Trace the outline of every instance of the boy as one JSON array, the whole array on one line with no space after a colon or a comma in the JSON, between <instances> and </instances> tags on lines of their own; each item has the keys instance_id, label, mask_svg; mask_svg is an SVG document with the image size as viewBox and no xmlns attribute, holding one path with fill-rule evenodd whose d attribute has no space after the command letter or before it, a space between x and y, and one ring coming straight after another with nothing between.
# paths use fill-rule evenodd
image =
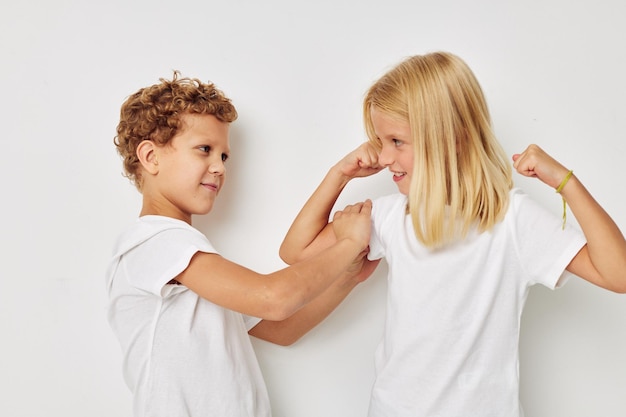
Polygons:
<instances>
[{"instance_id":1,"label":"boy","mask_svg":"<svg viewBox=\"0 0 626 417\"><path fill-rule=\"evenodd\" d=\"M139 219L119 238L107 274L109 304L108 319L122 347L124 358L124 377L134 396L135 417L176 416L247 416L262 417L271 415L267 391L247 333L278 344L290 344L326 317L349 292L374 269L364 264L370 231L371 201L350 206L333 217L337 243L318 255L303 262L270 274L262 275L222 258L203 234L191 226L191 216L208 213L224 183L225 163L229 156L228 125L238 117L234 105L212 83L206 84L196 79L182 78L175 72L172 81L163 80L130 96L122 106L115 144L124 161L125 173L143 195L143 203Z\"/></svg>"}]
</instances>

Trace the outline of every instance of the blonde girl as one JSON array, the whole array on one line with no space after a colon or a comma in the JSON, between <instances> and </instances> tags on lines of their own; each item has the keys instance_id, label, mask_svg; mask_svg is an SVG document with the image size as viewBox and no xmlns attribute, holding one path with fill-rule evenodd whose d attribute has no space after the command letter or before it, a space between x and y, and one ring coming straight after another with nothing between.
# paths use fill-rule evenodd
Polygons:
<instances>
[{"instance_id":1,"label":"blonde girl","mask_svg":"<svg viewBox=\"0 0 626 417\"><path fill-rule=\"evenodd\" d=\"M370 86L364 101L364 120L369 140L333 166L296 218L281 247L281 256L288 264L304 259L331 245L336 239L328 220L335 201L352 178L368 176L388 168L400 192L374 200L372 212L372 232L368 256L373 266L384 257L388 265L388 304L384 336L376 353L376 378L371 395L369 416L445 417L474 416L518 417L524 415L519 401L518 349L521 313L530 287L538 283L553 289L563 285L571 273L608 290L626 293L626 242L620 230L574 174L534 144L513 157L513 168L521 175L535 177L560 193L577 219L582 232L550 214L513 185L511 165L493 133L485 98L471 69L454 54L440 52L407 58Z\"/></svg>"}]
</instances>

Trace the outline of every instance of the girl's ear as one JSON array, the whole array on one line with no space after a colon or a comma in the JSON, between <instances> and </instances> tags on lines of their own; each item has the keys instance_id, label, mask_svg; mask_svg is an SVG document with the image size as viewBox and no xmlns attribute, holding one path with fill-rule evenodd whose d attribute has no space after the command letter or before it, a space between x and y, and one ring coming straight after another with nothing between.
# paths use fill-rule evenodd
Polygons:
<instances>
[{"instance_id":1,"label":"girl's ear","mask_svg":"<svg viewBox=\"0 0 626 417\"><path fill-rule=\"evenodd\" d=\"M138 145L136 153L139 160L144 170L148 173L154 175L158 172L158 158L156 146L153 141L149 140L144 140Z\"/></svg>"}]
</instances>

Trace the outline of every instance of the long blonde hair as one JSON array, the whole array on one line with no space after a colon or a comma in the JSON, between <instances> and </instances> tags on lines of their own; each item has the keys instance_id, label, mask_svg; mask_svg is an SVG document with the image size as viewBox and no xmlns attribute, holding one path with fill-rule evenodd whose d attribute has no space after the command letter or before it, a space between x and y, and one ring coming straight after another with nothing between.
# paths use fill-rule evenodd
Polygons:
<instances>
[{"instance_id":1,"label":"long blonde hair","mask_svg":"<svg viewBox=\"0 0 626 417\"><path fill-rule=\"evenodd\" d=\"M472 71L463 60L449 53L437 52L408 58L389 71L370 87L364 100L364 113L365 127L371 143L380 150L381 143L374 131L370 113L373 106L387 115L409 122L413 141L414 165L408 200L408 207L417 239L428 247L437 248L465 237L470 229L476 225L479 232L491 230L503 217L508 206L509 192L512 187L512 169L504 151L493 133L489 111L481 88Z\"/></svg>"}]
</instances>

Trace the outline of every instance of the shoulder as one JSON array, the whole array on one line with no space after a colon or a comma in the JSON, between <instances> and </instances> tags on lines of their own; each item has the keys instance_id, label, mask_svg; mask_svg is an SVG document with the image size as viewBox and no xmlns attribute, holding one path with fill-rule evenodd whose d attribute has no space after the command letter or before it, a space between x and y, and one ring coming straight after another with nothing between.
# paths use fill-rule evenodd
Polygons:
<instances>
[{"instance_id":1,"label":"shoulder","mask_svg":"<svg viewBox=\"0 0 626 417\"><path fill-rule=\"evenodd\" d=\"M154 243L161 242L169 242L166 244L171 245L175 242L186 242L186 244L193 246L200 250L211 252L215 252L214 248L204 234L190 225L182 221L164 216L154 216L143 216L139 218L121 234L116 243L114 250L114 256L120 256L148 242Z\"/></svg>"},{"instance_id":2,"label":"shoulder","mask_svg":"<svg viewBox=\"0 0 626 417\"><path fill-rule=\"evenodd\" d=\"M374 199L372 203L372 212L371 216L374 229L381 229L386 227L391 219L400 219L404 218L408 201L407 196L400 193L396 193Z\"/></svg>"},{"instance_id":3,"label":"shoulder","mask_svg":"<svg viewBox=\"0 0 626 417\"><path fill-rule=\"evenodd\" d=\"M524 191L518 188L515 188L510 191L509 205L505 219L515 223L519 226L528 224L528 222L543 221L548 221L555 224L560 225L560 219L554 214Z\"/></svg>"},{"instance_id":4,"label":"shoulder","mask_svg":"<svg viewBox=\"0 0 626 417\"><path fill-rule=\"evenodd\" d=\"M370 250L369 259L379 259L385 256L387 250L387 246L394 242L398 243L404 237L396 238L400 232L402 236L406 236L402 232L405 227L406 209L408 200L406 196L400 193L397 193L377 198L373 201L372 216L372 233L370 241Z\"/></svg>"},{"instance_id":5,"label":"shoulder","mask_svg":"<svg viewBox=\"0 0 626 417\"><path fill-rule=\"evenodd\" d=\"M388 213L396 210L400 210L405 211L408 201L407 196L399 193L392 194L380 197L373 200L373 211L383 212Z\"/></svg>"}]
</instances>

